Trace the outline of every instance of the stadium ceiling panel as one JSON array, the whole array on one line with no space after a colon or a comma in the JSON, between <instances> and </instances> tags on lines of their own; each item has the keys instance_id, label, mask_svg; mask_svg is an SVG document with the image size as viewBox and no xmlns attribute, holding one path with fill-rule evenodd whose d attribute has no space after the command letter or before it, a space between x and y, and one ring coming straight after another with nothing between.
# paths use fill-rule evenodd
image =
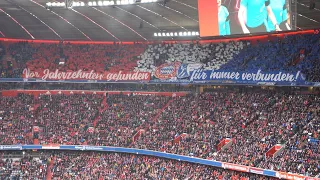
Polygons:
<instances>
[{"instance_id":1,"label":"stadium ceiling panel","mask_svg":"<svg viewBox=\"0 0 320 180\"><path fill-rule=\"evenodd\" d=\"M0 37L12 38L39 39L68 40L86 40L109 41L146 41L159 39L159 37L154 37L155 32L166 32L199 31L198 19L197 0L166 0L165 6L163 1L142 4L118 5L95 7L82 6L69 9L62 7L52 7L48 10L46 4L48 0L4 0L0 2ZM309 10L309 0L298 0L297 6L298 12L298 18L297 29L308 29L320 27L320 3L317 3L314 10ZM64 2L63 0L55 1L56 2ZM87 3L88 1L82 1Z\"/></svg>"}]
</instances>

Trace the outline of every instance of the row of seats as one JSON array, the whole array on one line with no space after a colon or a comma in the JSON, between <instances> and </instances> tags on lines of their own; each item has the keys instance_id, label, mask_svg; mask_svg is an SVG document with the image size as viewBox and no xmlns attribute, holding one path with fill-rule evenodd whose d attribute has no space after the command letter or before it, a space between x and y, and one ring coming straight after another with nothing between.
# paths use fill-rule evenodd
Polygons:
<instances>
[{"instance_id":1,"label":"row of seats","mask_svg":"<svg viewBox=\"0 0 320 180\"><path fill-rule=\"evenodd\" d=\"M320 82L320 46L320 34L299 34L297 35L287 35L281 38L274 38L255 40L248 40L213 43L200 43L194 42L190 43L156 44L144 45L146 44L122 45L90 44L84 45L65 43L53 44L47 43L43 44L22 42L16 43L0 42L0 77L21 77L24 68L28 68L32 71L41 71L45 69L65 71L73 71L80 70L89 71L93 70L99 73L106 71L116 72L120 70L125 71L137 71L150 72L153 76L157 67L164 63L171 63L175 62L186 63L202 63L204 69L224 70L235 71L255 71L259 70L266 71L280 71L295 72L300 71L305 74L308 81Z\"/></svg>"},{"instance_id":2,"label":"row of seats","mask_svg":"<svg viewBox=\"0 0 320 180\"><path fill-rule=\"evenodd\" d=\"M1 97L0 106L0 139L2 144L30 144L35 143L46 144L50 143L65 144L103 145L140 148L211 159L227 162L315 176L319 174L319 142L307 141L311 138L319 140L320 126L319 114L320 100L318 95L305 95L265 90L258 92L253 91L241 92L232 91L192 94L182 97L146 96L129 94L109 95L105 97L101 95L76 94L66 95L61 94L53 95L46 94L38 96L20 94L16 97ZM278 158L270 159L265 157L265 153L275 144L283 144L287 146ZM222 152L216 147L223 138L233 138L233 144ZM33 131L34 125L39 127L38 133ZM183 134L182 139L176 139Z\"/></svg>"},{"instance_id":3,"label":"row of seats","mask_svg":"<svg viewBox=\"0 0 320 180\"><path fill-rule=\"evenodd\" d=\"M269 179L274 179L272 178L268 178L263 176L220 169L208 166L189 163L166 159L157 158L157 157L142 156L129 154L109 153L77 153L60 153L56 154L56 158L52 172L53 172L53 179L116 179L169 179L173 180L184 179L205 179L212 180L216 179L221 180L226 179L239 180L260 179L258 180Z\"/></svg>"},{"instance_id":4,"label":"row of seats","mask_svg":"<svg viewBox=\"0 0 320 180\"><path fill-rule=\"evenodd\" d=\"M0 175L1 179L20 180L30 179L39 180L43 180L46 178L47 174L47 167L48 159L42 156L30 157L32 156L17 157L3 158L4 154L5 153L1 153L0 166ZM5 155L8 156L8 154Z\"/></svg>"},{"instance_id":5,"label":"row of seats","mask_svg":"<svg viewBox=\"0 0 320 180\"><path fill-rule=\"evenodd\" d=\"M89 90L94 91L92 90L99 91L138 91L161 92L179 92L183 91L187 92L192 92L196 91L196 86L189 85L171 84L136 84L108 83L67 83L69 84L63 83L53 83L45 82L47 83L35 82L26 82L22 83L20 82L16 83L13 82L9 83L0 83L0 90L11 90L15 89L36 90Z\"/></svg>"},{"instance_id":6,"label":"row of seats","mask_svg":"<svg viewBox=\"0 0 320 180\"><path fill-rule=\"evenodd\" d=\"M0 165L1 165L0 173L1 179L23 180L27 179L42 180L49 179L58 180L81 179L95 179L99 180L108 179L167 179L175 180L186 179L203 179L222 180L226 179L237 180L274 180L277 178L265 177L265 176L222 169L208 166L155 157L131 154L115 153L81 152L55 151L48 151L44 152L40 152L10 153L11 152L1 153Z\"/></svg>"}]
</instances>

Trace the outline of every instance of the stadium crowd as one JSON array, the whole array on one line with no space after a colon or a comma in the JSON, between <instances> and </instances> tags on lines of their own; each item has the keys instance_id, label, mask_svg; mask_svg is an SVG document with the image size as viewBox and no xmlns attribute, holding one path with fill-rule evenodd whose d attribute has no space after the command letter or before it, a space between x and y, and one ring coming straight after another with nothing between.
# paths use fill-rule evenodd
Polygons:
<instances>
[{"instance_id":1,"label":"stadium crowd","mask_svg":"<svg viewBox=\"0 0 320 180\"><path fill-rule=\"evenodd\" d=\"M51 179L55 180L74 179L153 179L172 179L176 180L185 179L205 179L222 180L226 179L239 180L272 180L277 178L266 177L259 175L234 171L203 165L167 159L155 157L131 154L117 153L78 152L56 151L51 150L43 152L26 152L22 154L17 153L13 154L9 152L1 153L0 166L1 164L0 175L1 179L31 179L40 180Z\"/></svg>"},{"instance_id":2,"label":"stadium crowd","mask_svg":"<svg viewBox=\"0 0 320 180\"><path fill-rule=\"evenodd\" d=\"M1 97L0 115L1 119L1 143L6 144L30 144L34 143L47 144L80 144L131 147L161 151L234 163L251 166L294 172L314 176L319 174L319 116L320 98L316 95L305 95L266 90L259 92L215 92L195 94L179 97L145 96L131 94L127 95L123 94L114 95L110 94L105 97L97 94L73 94L67 95L59 94L55 95L45 94L38 96L20 94L16 97ZM279 156L274 159L265 158L265 152L276 144L282 144L286 145L283 156ZM233 144L225 150L221 150L216 146L225 138L233 138ZM39 127L39 132L35 133L33 129L34 125ZM314 142L308 142L309 136L318 140ZM143 129L140 136L132 138Z\"/></svg>"},{"instance_id":3,"label":"stadium crowd","mask_svg":"<svg viewBox=\"0 0 320 180\"><path fill-rule=\"evenodd\" d=\"M90 152L86 153L57 153L53 169L53 179L121 179L170 179L174 180L187 179L197 179L201 180L210 179L217 179L221 180L225 179L244 180L253 180L274 179L258 175L220 169L208 166L189 163L166 159L163 159L155 157L144 156L128 154L112 153L113 154L105 153L99 153Z\"/></svg>"},{"instance_id":4,"label":"stadium crowd","mask_svg":"<svg viewBox=\"0 0 320 180\"><path fill-rule=\"evenodd\" d=\"M62 95L40 95L37 100L38 104L34 104L37 109L35 111L35 116L36 122L34 122L34 126L38 126L41 130L37 139L39 140L41 144L45 144L49 143L56 144L79 144L86 143L90 138L92 134L89 129L94 126L94 121L99 115L99 109L101 105L101 102L103 99L102 95L82 95L76 94L69 96L61 94Z\"/></svg>"},{"instance_id":5,"label":"stadium crowd","mask_svg":"<svg viewBox=\"0 0 320 180\"><path fill-rule=\"evenodd\" d=\"M170 85L87 84L37 83L0 83L0 90L24 89L41 90L65 90L142 91L171 92L190 91L186 96L164 96L128 94L106 94L106 96L97 94L50 94L32 95L20 92L16 97L0 96L0 142L7 145L26 144L69 144L128 147L153 150L232 163L306 175L314 177L320 175L320 94L305 94L274 90L248 90L240 91L228 89L219 91L199 93L194 86ZM80 45L65 43L52 44L19 42L20 43L0 42L0 78L21 78L25 68L35 71L51 70L70 71L87 71L94 70L99 73L122 71L140 71L149 72L154 75L156 68L165 63L202 63L204 69L239 71L273 71L302 72L307 81L320 82L320 34L301 34L255 41L233 41L221 43L206 43L142 44L124 45L120 44ZM54 165L49 167L54 179L99 179L106 178L137 179L141 178L160 179L268 179L261 176L230 171L199 165L152 157L123 154L54 152ZM29 156L18 158L0 158L0 176L6 179L44 179L47 174L48 158L36 158ZM283 145L281 152L274 157L268 157L264 154L277 143ZM222 149L217 145L226 138L231 138L231 145Z\"/></svg>"},{"instance_id":6,"label":"stadium crowd","mask_svg":"<svg viewBox=\"0 0 320 180\"><path fill-rule=\"evenodd\" d=\"M118 95L110 95L106 98L106 102L107 106L101 114L100 120L98 122L96 128L97 134L96 139L91 142L97 145L120 146L130 146L132 142L132 138L140 129L144 129L148 126L150 122L156 115L156 114L161 112L163 106L169 101L170 97L160 96L137 96L132 94L126 95L120 94Z\"/></svg>"},{"instance_id":7,"label":"stadium crowd","mask_svg":"<svg viewBox=\"0 0 320 180\"><path fill-rule=\"evenodd\" d=\"M277 38L277 39L270 40L267 42L260 42L256 45L252 45L234 56L234 58L227 63L221 66L221 69L225 70L248 71L256 71L259 69L263 71L269 71L273 72L276 71L295 72L300 71L305 74L308 81L312 81L319 82L320 80L320 53L319 55L320 47L320 34L302 34L300 35L294 35L286 36L282 39Z\"/></svg>"},{"instance_id":8,"label":"stadium crowd","mask_svg":"<svg viewBox=\"0 0 320 180\"><path fill-rule=\"evenodd\" d=\"M40 156L34 157L27 155L26 155L22 157L4 157L4 153L1 152L0 155L0 175L1 179L6 180L15 180L26 179L43 180L46 178L47 174L47 166L48 160L46 157ZM8 156L9 152L5 155Z\"/></svg>"},{"instance_id":9,"label":"stadium crowd","mask_svg":"<svg viewBox=\"0 0 320 180\"><path fill-rule=\"evenodd\" d=\"M35 71L43 71L44 69L64 71L89 71L93 70L98 73L106 71L112 72L125 71L141 71L154 73L157 67L164 63L170 63L177 62L189 64L190 63L202 63L204 69L224 70L233 71L256 71L260 70L270 72L279 71L294 72L301 71L307 80L318 82L320 81L320 56L319 54L320 48L319 34L298 34L296 35L285 35L284 37L254 40L247 40L213 43L201 43L197 42L185 43L151 44L147 45L143 44L134 44L130 45L116 44L95 44L97 45L87 44L82 45L76 44L64 43L52 44L48 43L44 44L23 42L15 43L1 42L0 49L0 77L6 78L21 77L25 68Z\"/></svg>"}]
</instances>

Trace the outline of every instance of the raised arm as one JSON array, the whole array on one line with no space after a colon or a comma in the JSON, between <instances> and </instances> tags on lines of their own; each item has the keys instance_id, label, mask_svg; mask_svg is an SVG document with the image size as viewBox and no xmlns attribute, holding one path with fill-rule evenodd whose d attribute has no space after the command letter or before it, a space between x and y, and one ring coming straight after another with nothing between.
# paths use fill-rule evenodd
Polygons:
<instances>
[{"instance_id":1,"label":"raised arm","mask_svg":"<svg viewBox=\"0 0 320 180\"><path fill-rule=\"evenodd\" d=\"M269 6L267 6L267 12L269 17L271 21L275 27L276 31L281 31L281 30L277 21L271 7Z\"/></svg>"},{"instance_id":2,"label":"raised arm","mask_svg":"<svg viewBox=\"0 0 320 180\"><path fill-rule=\"evenodd\" d=\"M238 13L238 19L241 27L243 31L243 33L250 33L246 25L246 18L245 20L247 8L245 6L241 5L240 6Z\"/></svg>"}]
</instances>

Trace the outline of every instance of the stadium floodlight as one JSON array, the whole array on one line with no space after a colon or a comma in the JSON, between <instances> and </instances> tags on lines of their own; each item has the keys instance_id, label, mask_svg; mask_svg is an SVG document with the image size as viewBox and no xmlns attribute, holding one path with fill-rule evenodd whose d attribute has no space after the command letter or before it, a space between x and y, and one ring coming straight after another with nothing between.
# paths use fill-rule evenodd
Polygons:
<instances>
[{"instance_id":1,"label":"stadium floodlight","mask_svg":"<svg viewBox=\"0 0 320 180\"><path fill-rule=\"evenodd\" d=\"M120 2L122 1L118 0L116 2L117 5L120 5L122 3Z\"/></svg>"},{"instance_id":2,"label":"stadium floodlight","mask_svg":"<svg viewBox=\"0 0 320 180\"><path fill-rule=\"evenodd\" d=\"M187 36L187 32L183 32L183 36Z\"/></svg>"},{"instance_id":3,"label":"stadium floodlight","mask_svg":"<svg viewBox=\"0 0 320 180\"><path fill-rule=\"evenodd\" d=\"M162 33L162 36L166 36L166 34L164 33Z\"/></svg>"},{"instance_id":4,"label":"stadium floodlight","mask_svg":"<svg viewBox=\"0 0 320 180\"><path fill-rule=\"evenodd\" d=\"M48 6L51 6L52 4L53 3L49 2L45 4Z\"/></svg>"},{"instance_id":5,"label":"stadium floodlight","mask_svg":"<svg viewBox=\"0 0 320 180\"><path fill-rule=\"evenodd\" d=\"M102 1L98 1L98 5L101 6L103 5L103 2Z\"/></svg>"},{"instance_id":6,"label":"stadium floodlight","mask_svg":"<svg viewBox=\"0 0 320 180\"><path fill-rule=\"evenodd\" d=\"M184 34L181 32L179 32L179 36L182 36Z\"/></svg>"},{"instance_id":7,"label":"stadium floodlight","mask_svg":"<svg viewBox=\"0 0 320 180\"><path fill-rule=\"evenodd\" d=\"M172 33L171 31L170 36L174 36L173 31Z\"/></svg>"},{"instance_id":8,"label":"stadium floodlight","mask_svg":"<svg viewBox=\"0 0 320 180\"><path fill-rule=\"evenodd\" d=\"M92 4L93 6L97 6L97 5L96 1L93 1Z\"/></svg>"},{"instance_id":9,"label":"stadium floodlight","mask_svg":"<svg viewBox=\"0 0 320 180\"><path fill-rule=\"evenodd\" d=\"M196 32L197 37L199 34L199 32Z\"/></svg>"},{"instance_id":10,"label":"stadium floodlight","mask_svg":"<svg viewBox=\"0 0 320 180\"><path fill-rule=\"evenodd\" d=\"M157 35L161 37L162 36L161 33L157 33L159 34Z\"/></svg>"},{"instance_id":11,"label":"stadium floodlight","mask_svg":"<svg viewBox=\"0 0 320 180\"><path fill-rule=\"evenodd\" d=\"M191 35L194 36L197 34L194 32L192 32Z\"/></svg>"},{"instance_id":12,"label":"stadium floodlight","mask_svg":"<svg viewBox=\"0 0 320 180\"><path fill-rule=\"evenodd\" d=\"M85 3L83 2L80 3L81 6L85 6Z\"/></svg>"},{"instance_id":13,"label":"stadium floodlight","mask_svg":"<svg viewBox=\"0 0 320 180\"><path fill-rule=\"evenodd\" d=\"M176 32L175 31L174 36L178 36L178 33Z\"/></svg>"},{"instance_id":14,"label":"stadium floodlight","mask_svg":"<svg viewBox=\"0 0 320 180\"><path fill-rule=\"evenodd\" d=\"M106 6L110 5L109 4L109 1L103 1L103 5Z\"/></svg>"},{"instance_id":15,"label":"stadium floodlight","mask_svg":"<svg viewBox=\"0 0 320 180\"><path fill-rule=\"evenodd\" d=\"M193 34L191 32L187 32L187 35L190 36Z\"/></svg>"},{"instance_id":16,"label":"stadium floodlight","mask_svg":"<svg viewBox=\"0 0 320 180\"><path fill-rule=\"evenodd\" d=\"M88 6L92 6L93 4L90 0L88 3Z\"/></svg>"},{"instance_id":17,"label":"stadium floodlight","mask_svg":"<svg viewBox=\"0 0 320 180\"><path fill-rule=\"evenodd\" d=\"M166 36L170 36L170 33L166 33Z\"/></svg>"},{"instance_id":18,"label":"stadium floodlight","mask_svg":"<svg viewBox=\"0 0 320 180\"><path fill-rule=\"evenodd\" d=\"M135 2L135 0L129 0L129 4L134 4Z\"/></svg>"},{"instance_id":19,"label":"stadium floodlight","mask_svg":"<svg viewBox=\"0 0 320 180\"><path fill-rule=\"evenodd\" d=\"M156 33L154 33L154 36L158 36L158 34Z\"/></svg>"},{"instance_id":20,"label":"stadium floodlight","mask_svg":"<svg viewBox=\"0 0 320 180\"><path fill-rule=\"evenodd\" d=\"M54 3L53 1L52 6L56 6L57 5L55 1Z\"/></svg>"}]
</instances>

